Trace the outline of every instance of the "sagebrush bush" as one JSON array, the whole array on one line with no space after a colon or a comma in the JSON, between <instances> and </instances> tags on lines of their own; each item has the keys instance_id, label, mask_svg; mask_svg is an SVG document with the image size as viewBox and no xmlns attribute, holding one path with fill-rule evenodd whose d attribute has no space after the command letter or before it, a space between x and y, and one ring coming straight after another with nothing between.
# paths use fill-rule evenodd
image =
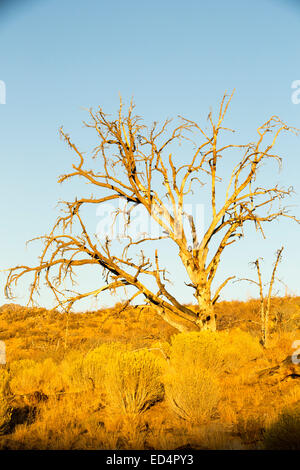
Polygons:
<instances>
[{"instance_id":1,"label":"sagebrush bush","mask_svg":"<svg viewBox=\"0 0 300 470\"><path fill-rule=\"evenodd\" d=\"M265 432L264 435L263 447L267 450L300 450L300 407L298 406L291 409L286 409L280 413L277 420L271 424Z\"/></svg>"},{"instance_id":2,"label":"sagebrush bush","mask_svg":"<svg viewBox=\"0 0 300 470\"><path fill-rule=\"evenodd\" d=\"M87 384L87 380L84 380L82 370L82 365L84 357L79 351L70 351L60 363L58 368L58 372L60 376L62 385L62 389L69 392L82 391L86 389L89 384Z\"/></svg>"},{"instance_id":3,"label":"sagebrush bush","mask_svg":"<svg viewBox=\"0 0 300 470\"><path fill-rule=\"evenodd\" d=\"M168 360L170 356L170 352L171 348L170 344L166 341L157 341L151 344L151 351L157 355L158 357L163 358L166 360Z\"/></svg>"},{"instance_id":4,"label":"sagebrush bush","mask_svg":"<svg viewBox=\"0 0 300 470\"><path fill-rule=\"evenodd\" d=\"M20 360L12 361L9 365L9 369L10 373L12 376L16 376L18 374L24 369L35 367L37 363L33 360L29 359L22 359Z\"/></svg>"},{"instance_id":5,"label":"sagebrush bush","mask_svg":"<svg viewBox=\"0 0 300 470\"><path fill-rule=\"evenodd\" d=\"M170 355L171 366L179 370L181 369L181 365L184 361L185 366L193 370L197 368L202 368L214 371L215 374L220 374L223 369L223 353L222 349L223 345L219 333L215 333L208 331L203 331L199 332L191 332L178 334L172 337Z\"/></svg>"},{"instance_id":6,"label":"sagebrush bush","mask_svg":"<svg viewBox=\"0 0 300 470\"><path fill-rule=\"evenodd\" d=\"M58 365L50 358L45 360L42 362L37 362L30 360L22 360L13 362L10 367L11 374L10 387L13 394L17 395L30 394L36 391L40 391L46 394L53 393L61 388L60 378L58 372Z\"/></svg>"},{"instance_id":7,"label":"sagebrush bush","mask_svg":"<svg viewBox=\"0 0 300 470\"><path fill-rule=\"evenodd\" d=\"M218 402L220 394L219 377L222 371L222 366L223 362L221 345L219 334L206 331L198 332L181 333L173 337L171 342L170 359L165 376L165 383L167 400L173 410L177 415L193 424L199 424L211 416Z\"/></svg>"},{"instance_id":8,"label":"sagebrush bush","mask_svg":"<svg viewBox=\"0 0 300 470\"><path fill-rule=\"evenodd\" d=\"M90 377L94 383L95 387L99 387L103 388L103 385L107 371L109 371L110 363L114 358L120 351L125 351L127 346L122 343L116 342L110 342L108 343L104 343L95 349L89 352L83 359L81 368L83 381L90 380Z\"/></svg>"},{"instance_id":9,"label":"sagebrush bush","mask_svg":"<svg viewBox=\"0 0 300 470\"><path fill-rule=\"evenodd\" d=\"M109 363L105 378L105 382L107 394L111 406L116 409L121 410L126 414L138 414L144 411L155 402L162 399L163 395L163 388L161 378L161 371L158 359L150 352L146 350L140 350L136 351L126 351L117 353Z\"/></svg>"},{"instance_id":10,"label":"sagebrush bush","mask_svg":"<svg viewBox=\"0 0 300 470\"><path fill-rule=\"evenodd\" d=\"M165 377L165 386L167 399L172 409L179 417L189 421L192 425L198 425L207 419L210 418L219 400L220 392L220 388L218 379L213 371L200 367L190 368L184 360L180 369L170 368Z\"/></svg>"},{"instance_id":11,"label":"sagebrush bush","mask_svg":"<svg viewBox=\"0 0 300 470\"><path fill-rule=\"evenodd\" d=\"M262 356L263 349L259 342L258 338L253 337L250 333L244 331L237 328L229 332L223 332L219 333L219 345L222 352L223 366L223 370L231 371L240 367L252 360L261 356Z\"/></svg>"},{"instance_id":12,"label":"sagebrush bush","mask_svg":"<svg viewBox=\"0 0 300 470\"><path fill-rule=\"evenodd\" d=\"M172 363L180 363L183 357L190 362L192 368L194 363L199 366L214 370L215 373L221 375L226 371L235 369L262 355L263 348L259 343L258 338L254 338L251 334L239 329L236 329L229 332L217 332L213 333L208 331L181 333L172 338L171 355Z\"/></svg>"},{"instance_id":13,"label":"sagebrush bush","mask_svg":"<svg viewBox=\"0 0 300 470\"><path fill-rule=\"evenodd\" d=\"M126 344L115 342L102 343L103 344L84 355L78 351L69 353L61 363L59 369L64 388L71 391L76 391L85 390L93 388L99 389L103 389L104 380L107 369L108 370L110 361L118 352L126 349Z\"/></svg>"}]
</instances>

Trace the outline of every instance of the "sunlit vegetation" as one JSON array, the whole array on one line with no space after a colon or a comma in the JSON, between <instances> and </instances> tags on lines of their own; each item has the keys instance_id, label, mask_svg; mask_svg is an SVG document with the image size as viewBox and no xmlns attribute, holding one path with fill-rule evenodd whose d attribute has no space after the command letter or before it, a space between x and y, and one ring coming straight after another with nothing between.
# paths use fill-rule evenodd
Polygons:
<instances>
[{"instance_id":1,"label":"sunlit vegetation","mask_svg":"<svg viewBox=\"0 0 300 470\"><path fill-rule=\"evenodd\" d=\"M75 314L62 314L37 308L26 308L15 305L6 305L0 308L0 339L6 341L7 363L0 368L0 449L177 449L182 447L200 449L299 449L300 424L299 413L300 387L300 367L292 362L290 356L294 353L293 342L299 338L300 297L272 298L270 316L270 340L267 349L260 344L260 301L252 299L247 302L221 302L215 307L218 318L218 332L203 331L179 333L163 320L149 307L131 307L121 311L121 305L95 312Z\"/></svg>"}]
</instances>

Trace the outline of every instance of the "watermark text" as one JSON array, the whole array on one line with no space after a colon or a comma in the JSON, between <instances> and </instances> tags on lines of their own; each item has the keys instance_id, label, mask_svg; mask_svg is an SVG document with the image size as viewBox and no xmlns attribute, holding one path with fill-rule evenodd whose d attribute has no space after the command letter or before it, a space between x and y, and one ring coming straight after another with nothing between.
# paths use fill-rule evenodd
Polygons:
<instances>
[{"instance_id":1,"label":"watermark text","mask_svg":"<svg viewBox=\"0 0 300 470\"><path fill-rule=\"evenodd\" d=\"M300 80L294 80L292 83L291 88L295 90L292 94L291 96L291 100L293 104L300 104Z\"/></svg>"},{"instance_id":2,"label":"watermark text","mask_svg":"<svg viewBox=\"0 0 300 470\"><path fill-rule=\"evenodd\" d=\"M4 341L0 341L0 364L5 365L6 363L6 346Z\"/></svg>"},{"instance_id":3,"label":"watermark text","mask_svg":"<svg viewBox=\"0 0 300 470\"><path fill-rule=\"evenodd\" d=\"M4 81L2 80L0 80L0 104L6 104L6 85Z\"/></svg>"}]
</instances>

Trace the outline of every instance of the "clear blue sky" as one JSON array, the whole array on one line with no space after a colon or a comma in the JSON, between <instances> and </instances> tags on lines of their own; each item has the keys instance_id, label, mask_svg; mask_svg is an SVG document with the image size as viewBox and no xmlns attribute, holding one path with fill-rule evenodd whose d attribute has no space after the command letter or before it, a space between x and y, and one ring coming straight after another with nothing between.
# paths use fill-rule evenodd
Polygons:
<instances>
[{"instance_id":1,"label":"clear blue sky","mask_svg":"<svg viewBox=\"0 0 300 470\"><path fill-rule=\"evenodd\" d=\"M56 202L61 198L68 198L77 191L76 182L61 186L57 184L57 176L69 170L74 157L58 137L58 128L62 124L84 151L90 149L90 134L83 129L82 120L87 117L85 108L101 105L107 113L114 113L117 109L119 92L127 103L133 95L138 111L148 123L181 114L204 123L211 105L215 110L224 91L236 89L227 122L239 132L239 139L247 141L253 139L257 127L274 113L293 126L300 127L300 105L291 103L292 81L300 79L299 45L300 41L300 2L273 0L217 0L213 2L194 0L134 1L48 0L0 3L0 79L6 83L6 104L0 104L1 206L0 247L0 270L20 263L33 264L40 250L32 244L25 248L25 241L49 230L57 215ZM300 265L299 242L300 226L286 220L267 228L268 239L264 240L253 231L240 244L233 245L224 256L218 275L218 281L233 273L240 277L255 276L248 263L260 256L265 257L263 272L267 279L271 270L274 252L284 243L285 251L279 274L292 293L300 294L299 283ZM278 182L295 187L296 193L292 201L294 213L300 218L300 138L283 137L276 150L285 158L283 172L266 174L267 183ZM184 301L192 300L190 289L181 290L182 272L176 265L176 256L165 256L164 260L170 271L176 273L175 289ZM222 299L245 299L258 293L250 286L233 284L224 289ZM19 287L17 302L24 305L30 278ZM41 305L52 306L49 294L43 291L40 300ZM6 301L3 294L4 274L0 273L0 305ZM98 306L111 304L115 300L106 295L99 299ZM84 288L96 282L86 273L83 283ZM91 301L86 307L95 306ZM95 228L98 221L95 213Z\"/></svg>"}]
</instances>

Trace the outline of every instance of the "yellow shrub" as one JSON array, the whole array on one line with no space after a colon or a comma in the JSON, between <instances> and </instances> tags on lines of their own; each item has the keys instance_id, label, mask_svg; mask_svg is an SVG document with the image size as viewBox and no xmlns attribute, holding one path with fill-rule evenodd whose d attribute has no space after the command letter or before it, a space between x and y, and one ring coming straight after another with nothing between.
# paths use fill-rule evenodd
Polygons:
<instances>
[{"instance_id":1,"label":"yellow shrub","mask_svg":"<svg viewBox=\"0 0 300 470\"><path fill-rule=\"evenodd\" d=\"M47 359L42 362L36 362L28 360L22 361L17 361L16 363L12 363L11 368L11 376L10 387L13 394L17 395L30 394L36 391L40 391L46 394L53 393L61 388L58 371L58 367L52 359Z\"/></svg>"},{"instance_id":2,"label":"yellow shrub","mask_svg":"<svg viewBox=\"0 0 300 470\"><path fill-rule=\"evenodd\" d=\"M80 391L95 388L103 389L103 385L106 372L108 370L110 360L121 350L125 350L126 346L123 343L113 342L105 343L92 350L85 355L79 352L74 351L68 354L59 367L61 378L64 389L75 391Z\"/></svg>"},{"instance_id":3,"label":"yellow shrub","mask_svg":"<svg viewBox=\"0 0 300 470\"><path fill-rule=\"evenodd\" d=\"M75 351L71 351L62 361L59 365L59 373L62 386L62 390L71 392L84 390L87 388L87 384L82 375L82 368L83 356L81 352Z\"/></svg>"},{"instance_id":4,"label":"yellow shrub","mask_svg":"<svg viewBox=\"0 0 300 470\"><path fill-rule=\"evenodd\" d=\"M137 351L130 351L120 352L110 361L105 380L107 394L109 398L111 406L126 413L138 414L144 411L156 401L162 399L163 393L163 389L160 378L161 372L157 358L150 352L146 350L141 350Z\"/></svg>"},{"instance_id":5,"label":"yellow shrub","mask_svg":"<svg viewBox=\"0 0 300 470\"><path fill-rule=\"evenodd\" d=\"M176 414L194 424L199 424L210 416L213 412L219 400L220 392L219 380L218 379L222 371L223 362L222 345L219 334L206 331L201 332L192 332L179 334L172 338L170 356L170 361L165 375L166 395L169 403Z\"/></svg>"},{"instance_id":6,"label":"yellow shrub","mask_svg":"<svg viewBox=\"0 0 300 470\"><path fill-rule=\"evenodd\" d=\"M82 378L85 382L91 380L96 388L98 387L103 388L103 384L105 379L106 374L109 369L109 363L120 351L124 351L126 347L123 343L113 342L108 343L104 343L97 348L91 351L84 357L81 366L81 370Z\"/></svg>"},{"instance_id":7,"label":"yellow shrub","mask_svg":"<svg viewBox=\"0 0 300 470\"><path fill-rule=\"evenodd\" d=\"M258 338L254 338L250 333L237 329L236 329L229 332L223 332L219 333L219 343L222 350L223 364L223 370L231 371L242 366L250 361L263 355L263 349L259 342Z\"/></svg>"},{"instance_id":8,"label":"yellow shrub","mask_svg":"<svg viewBox=\"0 0 300 470\"><path fill-rule=\"evenodd\" d=\"M219 333L215 333L207 331L203 331L197 332L182 333L172 337L170 356L170 364L180 373L183 367L193 370L201 368L213 370L215 374L219 374L222 372L223 360L222 343L220 339Z\"/></svg>"},{"instance_id":9,"label":"yellow shrub","mask_svg":"<svg viewBox=\"0 0 300 470\"><path fill-rule=\"evenodd\" d=\"M220 392L219 382L215 374L210 370L203 368L188 368L187 364L183 362L181 370L170 369L165 378L165 386L167 399L171 407L179 417L187 420L192 424L198 425L211 416L219 400Z\"/></svg>"},{"instance_id":10,"label":"yellow shrub","mask_svg":"<svg viewBox=\"0 0 300 470\"><path fill-rule=\"evenodd\" d=\"M19 360L11 362L9 366L9 370L11 375L14 376L18 374L24 369L35 367L37 363L33 360L27 359L21 359L23 360Z\"/></svg>"},{"instance_id":11,"label":"yellow shrub","mask_svg":"<svg viewBox=\"0 0 300 470\"><path fill-rule=\"evenodd\" d=\"M170 344L166 341L155 341L157 342L152 343L150 348L152 352L156 354L157 356L166 360L168 360L170 356L170 352L171 348Z\"/></svg>"},{"instance_id":12,"label":"yellow shrub","mask_svg":"<svg viewBox=\"0 0 300 470\"><path fill-rule=\"evenodd\" d=\"M172 338L171 359L172 363L176 362L179 365L184 355L186 361L189 361L191 367L195 366L202 367L213 370L217 374L221 374L226 370L231 370L238 368L263 354L263 349L259 342L258 338L254 338L251 334L237 328L229 332L218 332L214 333L209 331L183 333L179 334Z\"/></svg>"}]
</instances>

